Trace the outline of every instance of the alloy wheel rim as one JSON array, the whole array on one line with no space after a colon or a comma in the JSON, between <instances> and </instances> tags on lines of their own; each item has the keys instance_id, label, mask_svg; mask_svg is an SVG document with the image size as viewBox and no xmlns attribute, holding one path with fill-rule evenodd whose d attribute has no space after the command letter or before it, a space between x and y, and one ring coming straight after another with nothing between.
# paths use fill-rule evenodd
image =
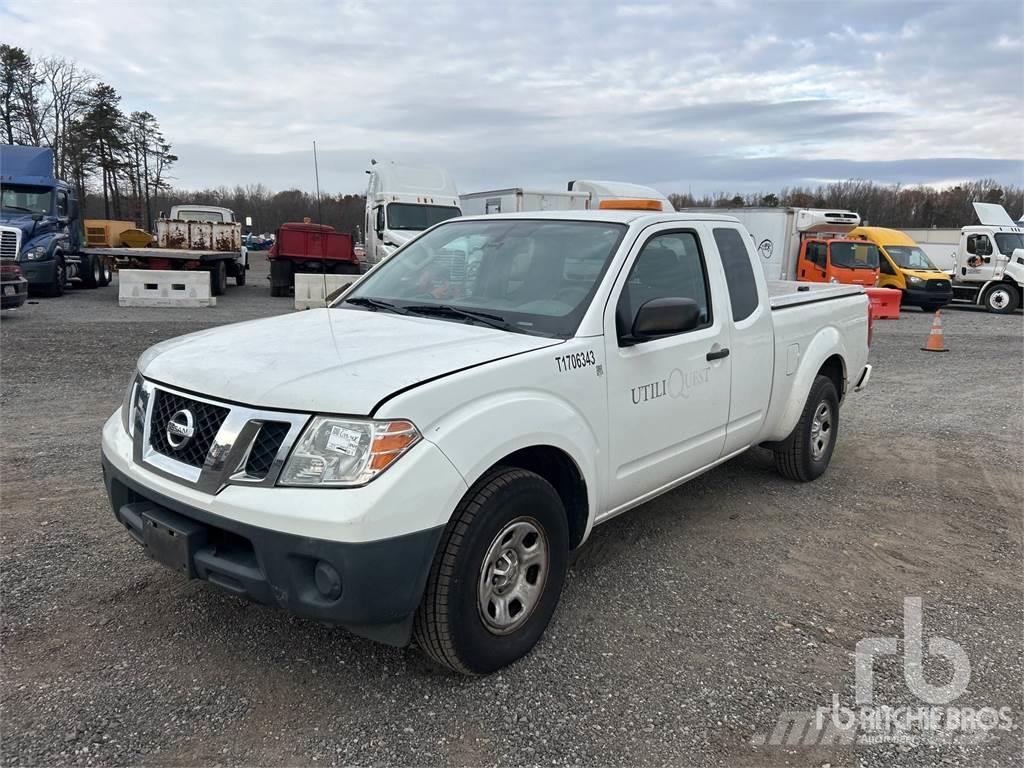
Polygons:
<instances>
[{"instance_id":1,"label":"alloy wheel rim","mask_svg":"<svg viewBox=\"0 0 1024 768\"><path fill-rule=\"evenodd\" d=\"M505 635L515 631L524 624L540 602L550 565L550 547L543 527L533 518L521 517L508 522L496 536L483 559L478 582L478 610L483 624L492 634Z\"/></svg>"},{"instance_id":2,"label":"alloy wheel rim","mask_svg":"<svg viewBox=\"0 0 1024 768\"><path fill-rule=\"evenodd\" d=\"M811 424L811 450L812 458L816 461L820 460L825 453L832 439L833 429L833 417L831 405L826 402L820 402L816 409Z\"/></svg>"}]
</instances>

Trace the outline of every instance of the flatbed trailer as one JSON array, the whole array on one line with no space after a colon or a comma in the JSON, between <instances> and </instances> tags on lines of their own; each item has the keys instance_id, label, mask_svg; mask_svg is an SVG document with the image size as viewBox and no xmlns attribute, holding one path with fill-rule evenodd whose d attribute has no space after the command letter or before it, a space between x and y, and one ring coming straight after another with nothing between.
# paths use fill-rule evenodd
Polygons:
<instances>
[{"instance_id":1,"label":"flatbed trailer","mask_svg":"<svg viewBox=\"0 0 1024 768\"><path fill-rule=\"evenodd\" d=\"M240 253L236 251L204 251L153 247L145 248L124 248L87 248L82 252L97 256L104 256L139 266L146 269L197 270L205 270L211 272L211 294L222 295L225 290L229 273L235 278L237 285L245 285L245 263L239 269L236 264Z\"/></svg>"}]
</instances>

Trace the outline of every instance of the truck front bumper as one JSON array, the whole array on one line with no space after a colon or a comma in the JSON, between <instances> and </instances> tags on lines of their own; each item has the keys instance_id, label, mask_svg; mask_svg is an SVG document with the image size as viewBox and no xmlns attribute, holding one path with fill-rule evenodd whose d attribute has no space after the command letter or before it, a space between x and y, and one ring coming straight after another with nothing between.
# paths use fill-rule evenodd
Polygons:
<instances>
[{"instance_id":1,"label":"truck front bumper","mask_svg":"<svg viewBox=\"0 0 1024 768\"><path fill-rule=\"evenodd\" d=\"M115 517L148 555L188 577L202 579L238 596L284 609L297 616L342 626L357 634L396 646L408 644L414 617L444 525L436 520L417 530L397 530L394 536L366 540L363 535L370 531L358 521L371 513L388 518L387 510L363 507L378 500L380 488L372 496L364 492L388 475L360 489L249 488L229 486L216 495L202 494L158 475L132 462L130 438L124 434L118 411L104 427L102 458L104 479ZM436 514L448 516L455 507L439 508L466 491L462 479L435 446L422 453L418 470L410 462L403 483L419 472L430 472L433 478L420 477L419 488L406 488L421 501L413 506L402 491L393 492L394 504L407 505L403 517L411 525L428 519L432 503L439 505ZM322 523L317 511L327 500L337 511L335 522L347 522L350 540L337 540L339 528ZM259 525L239 518L248 516L254 520L280 520L277 526ZM251 507L247 516L236 503L240 498ZM444 462L452 474L439 478ZM446 480L455 482L439 493ZM308 535L315 529L321 536Z\"/></svg>"},{"instance_id":2,"label":"truck front bumper","mask_svg":"<svg viewBox=\"0 0 1024 768\"><path fill-rule=\"evenodd\" d=\"M946 283L946 287L930 288L909 288L902 290L901 304L920 307L944 306L952 301L953 294L951 284Z\"/></svg>"},{"instance_id":3,"label":"truck front bumper","mask_svg":"<svg viewBox=\"0 0 1024 768\"><path fill-rule=\"evenodd\" d=\"M50 286L54 281L57 261L54 258L40 261L19 261L18 264L30 287Z\"/></svg>"}]
</instances>

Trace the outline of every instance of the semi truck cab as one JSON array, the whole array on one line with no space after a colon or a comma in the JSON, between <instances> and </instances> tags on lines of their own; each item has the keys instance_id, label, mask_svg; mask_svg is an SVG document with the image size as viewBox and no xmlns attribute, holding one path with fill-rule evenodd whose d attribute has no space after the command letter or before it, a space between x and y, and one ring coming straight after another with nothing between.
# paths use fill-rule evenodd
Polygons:
<instances>
[{"instance_id":1,"label":"semi truck cab","mask_svg":"<svg viewBox=\"0 0 1024 768\"><path fill-rule=\"evenodd\" d=\"M445 220L461 216L460 202L454 180L446 170L434 167L417 167L371 161L370 177L366 198L365 221L365 268L380 262L419 233Z\"/></svg>"},{"instance_id":2,"label":"semi truck cab","mask_svg":"<svg viewBox=\"0 0 1024 768\"><path fill-rule=\"evenodd\" d=\"M14 259L18 264L31 290L51 296L61 296L70 280L79 280L87 287L96 287L108 284L111 277L109 262L101 258L91 258L81 253L82 233L79 203L69 184L53 177L53 152L50 148L0 145L0 257Z\"/></svg>"}]
</instances>

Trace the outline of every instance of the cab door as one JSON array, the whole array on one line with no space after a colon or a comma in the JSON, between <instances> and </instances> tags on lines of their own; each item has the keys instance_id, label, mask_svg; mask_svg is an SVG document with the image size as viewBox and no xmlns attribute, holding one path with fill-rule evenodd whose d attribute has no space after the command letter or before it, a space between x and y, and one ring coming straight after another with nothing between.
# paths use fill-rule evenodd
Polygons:
<instances>
[{"instance_id":1,"label":"cab door","mask_svg":"<svg viewBox=\"0 0 1024 768\"><path fill-rule=\"evenodd\" d=\"M995 248L991 238L985 232L966 235L966 250L968 255L964 263L959 265L961 272L960 278L974 282L986 282L995 278L997 267L997 261Z\"/></svg>"},{"instance_id":2,"label":"cab door","mask_svg":"<svg viewBox=\"0 0 1024 768\"><path fill-rule=\"evenodd\" d=\"M604 316L609 417L608 473L608 514L614 514L716 461L722 455L729 413L731 364L729 316L720 266L716 260L705 258L705 244L696 229L669 224L649 226L638 239L616 280ZM688 331L634 343L626 339L641 306L654 299L671 297L694 299L701 311L698 326Z\"/></svg>"},{"instance_id":3,"label":"cab door","mask_svg":"<svg viewBox=\"0 0 1024 768\"><path fill-rule=\"evenodd\" d=\"M819 282L826 282L828 253L827 248L827 242L823 240L804 240L801 246L797 272L798 281Z\"/></svg>"}]
</instances>

